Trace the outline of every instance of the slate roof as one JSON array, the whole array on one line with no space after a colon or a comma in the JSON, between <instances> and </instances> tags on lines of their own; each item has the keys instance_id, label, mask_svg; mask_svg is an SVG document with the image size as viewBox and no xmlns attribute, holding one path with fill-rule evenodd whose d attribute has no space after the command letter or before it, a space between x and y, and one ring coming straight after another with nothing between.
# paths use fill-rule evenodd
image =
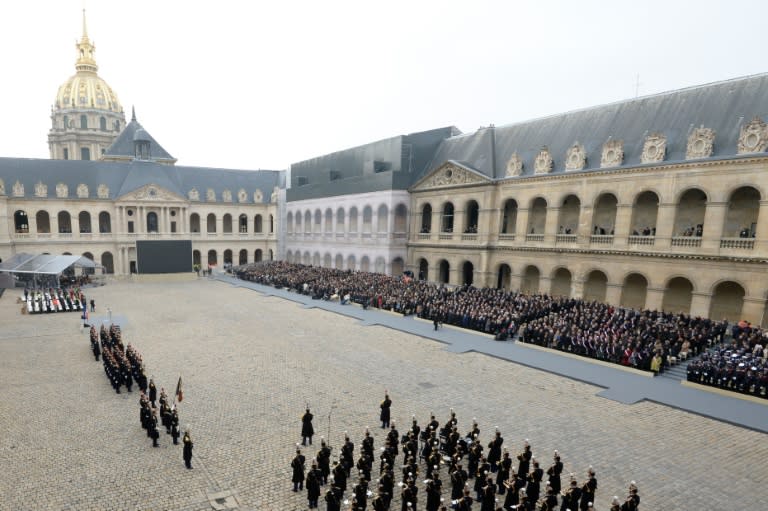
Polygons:
<instances>
[{"instance_id":1,"label":"slate roof","mask_svg":"<svg viewBox=\"0 0 768 511\"><path fill-rule=\"evenodd\" d=\"M287 195L288 201L396 189L406 190L421 174L442 140L460 132L453 126L392 137L305 160L291 165L291 187ZM308 182L301 186L299 178L305 178Z\"/></svg>"},{"instance_id":2,"label":"slate roof","mask_svg":"<svg viewBox=\"0 0 768 511\"><path fill-rule=\"evenodd\" d=\"M152 160L175 160L146 130L137 120L134 112L131 120L125 127L110 146L105 150L104 157L126 157L133 158L135 154L134 144L134 140L144 140L150 142L150 155Z\"/></svg>"},{"instance_id":3,"label":"slate roof","mask_svg":"<svg viewBox=\"0 0 768 511\"><path fill-rule=\"evenodd\" d=\"M738 139L741 127L757 116L768 120L768 74L760 74L672 91L502 126L484 128L472 133L450 137L443 141L424 171L424 176L448 160L457 161L491 178L505 178L506 164L515 151L524 161L522 177L533 175L535 158L543 146L547 146L554 161L553 174L564 173L567 150L577 142L584 145L588 161L583 171L600 169L603 144L610 138L624 141L624 161L618 169L641 165L641 156L646 135L656 132L666 135L666 154L663 164L685 161L688 137L692 130L701 126L716 131L713 155L703 161L736 157Z\"/></svg>"},{"instance_id":4,"label":"slate roof","mask_svg":"<svg viewBox=\"0 0 768 511\"><path fill-rule=\"evenodd\" d=\"M69 199L78 201L77 186L82 183L88 186L90 199L97 198L98 185L104 184L108 187L110 200L152 183L186 198L193 187L199 192L200 202L206 202L206 190L210 188L216 192L216 202L222 202L222 191L227 190L232 192L233 202L238 202L237 193L242 187L248 194L247 203L253 203L253 192L261 189L262 203L269 203L274 186L284 186L284 171L262 170L258 171L163 165L159 163L142 161L120 162L8 158L0 158L0 179L4 180L5 194L11 198L13 194L13 186L17 180L24 185L25 198L35 198L35 183L42 182L48 186L48 200L56 198L56 184L63 183L69 187Z\"/></svg>"}]
</instances>

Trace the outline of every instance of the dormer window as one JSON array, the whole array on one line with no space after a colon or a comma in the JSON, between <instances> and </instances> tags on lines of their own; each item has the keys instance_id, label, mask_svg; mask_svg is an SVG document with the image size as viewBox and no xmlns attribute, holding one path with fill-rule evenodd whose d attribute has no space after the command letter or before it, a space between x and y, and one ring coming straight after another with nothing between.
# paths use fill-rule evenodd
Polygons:
<instances>
[{"instance_id":1,"label":"dormer window","mask_svg":"<svg viewBox=\"0 0 768 511\"><path fill-rule=\"evenodd\" d=\"M135 142L135 159L140 160L150 160L150 142L148 141L141 140Z\"/></svg>"}]
</instances>

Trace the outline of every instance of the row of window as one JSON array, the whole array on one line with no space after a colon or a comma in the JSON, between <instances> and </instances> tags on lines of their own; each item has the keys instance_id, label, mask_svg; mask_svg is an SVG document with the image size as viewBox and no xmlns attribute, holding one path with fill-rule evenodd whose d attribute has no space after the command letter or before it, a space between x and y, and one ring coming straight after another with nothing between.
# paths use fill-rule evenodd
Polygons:
<instances>
[{"instance_id":1,"label":"row of window","mask_svg":"<svg viewBox=\"0 0 768 511\"><path fill-rule=\"evenodd\" d=\"M655 236L660 200L654 191L644 191L635 196L628 232L615 233L618 202L616 196L610 193L601 194L593 206L589 233L579 233L583 206L578 196L572 194L565 197L560 204L551 205L542 197L533 198L527 208L528 217L524 225L518 225L519 207L516 199L507 199L501 211L499 232L503 234L513 234L522 230L527 234L544 234L547 217L552 207L557 209L551 213L557 215L557 234L574 234ZM722 231L722 237L754 237L760 208L761 193L753 187L740 187L732 192L728 201ZM438 221L438 232L451 233L457 230L464 233L473 233L478 231L480 206L476 200L470 200L465 203L463 212L460 216L451 201L444 202L437 216L428 202L421 207L419 233L430 233L434 230L433 222ZM672 236L702 236L706 211L709 206L706 194L700 189L694 188L686 191L681 195L675 207Z\"/></svg>"},{"instance_id":2,"label":"row of window","mask_svg":"<svg viewBox=\"0 0 768 511\"><path fill-rule=\"evenodd\" d=\"M735 281L728 280L717 283L711 290L710 310L707 317L740 320L746 291L743 285ZM549 277L550 286L548 290L541 287L542 274L537 265L528 265L523 270L519 287L522 292L530 294L544 293L556 296L572 296L573 273L565 267L556 268ZM420 280L434 280L441 283L472 285L475 272L473 262L465 261L460 266L459 271L452 271L450 262L444 259L439 260L433 268L427 259L422 258L417 261L418 268L417 275ZM689 314L695 287L692 280L681 276L668 278L663 287L662 311ZM620 306L637 309L647 308L648 279L640 273L630 272L623 279L621 285ZM604 271L594 270L587 275L583 288L583 298L588 301L606 302L609 279ZM496 270L496 287L509 290L512 282L512 269L507 263L501 263Z\"/></svg>"},{"instance_id":3,"label":"row of window","mask_svg":"<svg viewBox=\"0 0 768 511\"><path fill-rule=\"evenodd\" d=\"M348 211L341 207L337 208L335 215L331 208L326 208L324 213L319 209L315 209L314 214L309 210L293 212L289 211L286 219L288 233L301 233L303 224L303 232L334 232L334 224L336 232L344 232L346 223L348 222L347 232L358 232L360 220L358 206L351 206ZM407 226L408 208L403 204L398 204L394 209L394 215L392 229L390 229L389 207L385 204L378 206L376 222L376 232L406 232ZM368 205L362 208L362 232L373 232L373 208Z\"/></svg>"},{"instance_id":4,"label":"row of window","mask_svg":"<svg viewBox=\"0 0 768 511\"><path fill-rule=\"evenodd\" d=\"M112 233L111 214L103 210L98 216L98 226L92 225L91 213L82 210L77 216L80 233L94 233L94 227L98 227L98 233ZM27 213L23 210L17 210L14 214L14 228L16 233L29 233L29 219ZM49 213L45 211L38 211L35 215L37 233L51 233L51 223ZM70 213L66 211L60 211L56 216L59 233L72 233L72 219ZM146 232L159 232L159 218L156 212L151 211L146 214ZM238 219L237 227L240 234L249 232L249 219L247 215L241 214ZM222 218L222 228L224 233L233 233L233 216L226 213ZM201 220L199 214L193 212L190 216L190 232L200 232ZM255 215L252 223L250 232L259 233L264 232L262 215ZM207 232L212 233L217 232L217 216L211 213L207 216L206 221ZM274 233L274 216L269 215L268 233ZM127 229L130 234L136 231L134 221L129 219L127 223ZM177 224L176 220L171 220L169 228L172 233L177 232ZM133 216L133 210L127 210L127 216ZM171 217L176 216L176 211L170 210Z\"/></svg>"},{"instance_id":5,"label":"row of window","mask_svg":"<svg viewBox=\"0 0 768 511\"><path fill-rule=\"evenodd\" d=\"M359 270L363 272L390 273L393 275L401 275L405 268L405 261L400 257L395 258L390 262L391 267L389 272L387 272L387 264L385 258L382 256L377 257L372 264L370 256L364 255L358 258L357 254L350 254L345 257L343 254L337 254L333 257L330 253L326 253L322 256L318 251L311 254L308 250L302 253L300 250L294 251L288 250L286 253L286 261L290 262L329 268Z\"/></svg>"},{"instance_id":6,"label":"row of window","mask_svg":"<svg viewBox=\"0 0 768 511\"><path fill-rule=\"evenodd\" d=\"M79 129L88 129L89 127L88 116L82 113L79 118ZM65 115L63 117L63 129L75 128L75 121L69 119L69 116ZM99 126L99 131L108 131L108 120L103 116L98 118ZM112 127L112 131L119 132L121 128L121 123L119 120L115 120Z\"/></svg>"}]
</instances>

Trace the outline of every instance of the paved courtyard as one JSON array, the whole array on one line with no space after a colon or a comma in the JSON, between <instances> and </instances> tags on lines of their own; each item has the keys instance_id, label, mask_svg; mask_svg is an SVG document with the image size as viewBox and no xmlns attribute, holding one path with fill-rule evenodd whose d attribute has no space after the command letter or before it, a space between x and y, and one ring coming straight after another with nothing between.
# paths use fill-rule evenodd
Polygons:
<instances>
[{"instance_id":1,"label":"paved courtyard","mask_svg":"<svg viewBox=\"0 0 768 511\"><path fill-rule=\"evenodd\" d=\"M179 374L184 378L185 396L180 408L181 424L190 426L195 445L192 471L184 469L180 451L163 432L160 447L154 450L139 423L138 393L116 395L90 353L88 340L75 314L21 316L14 292L5 292L0 304L0 510L208 510L214 496L232 495L242 510L292 511L307 508L305 494L292 494L289 465L300 430L300 418L307 401L315 414L315 431L328 437L336 459L345 429L359 448L364 426L371 426L377 448L383 444L382 430L377 429L378 406L387 388L393 400L393 417L403 431L414 413L423 425L432 411L444 423L452 406L458 414L460 432L469 430L472 417L478 417L483 443L489 442L494 426L499 427L511 452L516 455L526 437L546 470L554 449L561 451L566 472L573 471L582 482L587 466L594 465L598 476L597 510L606 510L613 494L624 498L629 480L637 480L644 509L679 510L749 509L768 499L768 435L648 402L629 405L596 396L600 388L477 353L451 354L442 344L379 326L360 326L359 321L211 280L168 283L117 282L87 292L97 303L97 316L109 306L123 323L124 339L138 347L155 382L172 392Z\"/></svg>"}]
</instances>

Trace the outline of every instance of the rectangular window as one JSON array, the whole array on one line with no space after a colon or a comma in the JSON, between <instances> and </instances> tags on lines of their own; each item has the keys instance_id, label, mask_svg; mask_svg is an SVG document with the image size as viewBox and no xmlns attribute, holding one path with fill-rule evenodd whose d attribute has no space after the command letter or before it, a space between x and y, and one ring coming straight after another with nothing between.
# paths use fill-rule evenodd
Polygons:
<instances>
[{"instance_id":1,"label":"rectangular window","mask_svg":"<svg viewBox=\"0 0 768 511\"><path fill-rule=\"evenodd\" d=\"M69 159L69 155L68 148L64 148L63 151L63 158L64 160L68 160Z\"/></svg>"},{"instance_id":2,"label":"rectangular window","mask_svg":"<svg viewBox=\"0 0 768 511\"><path fill-rule=\"evenodd\" d=\"M134 222L132 221L128 221L128 233L134 233Z\"/></svg>"},{"instance_id":3,"label":"rectangular window","mask_svg":"<svg viewBox=\"0 0 768 511\"><path fill-rule=\"evenodd\" d=\"M177 228L176 225L177 225L175 221L172 221L171 224L171 233L175 233L177 232Z\"/></svg>"},{"instance_id":4,"label":"rectangular window","mask_svg":"<svg viewBox=\"0 0 768 511\"><path fill-rule=\"evenodd\" d=\"M85 147L82 147L81 150L81 160L90 160L90 152L89 148Z\"/></svg>"}]
</instances>

